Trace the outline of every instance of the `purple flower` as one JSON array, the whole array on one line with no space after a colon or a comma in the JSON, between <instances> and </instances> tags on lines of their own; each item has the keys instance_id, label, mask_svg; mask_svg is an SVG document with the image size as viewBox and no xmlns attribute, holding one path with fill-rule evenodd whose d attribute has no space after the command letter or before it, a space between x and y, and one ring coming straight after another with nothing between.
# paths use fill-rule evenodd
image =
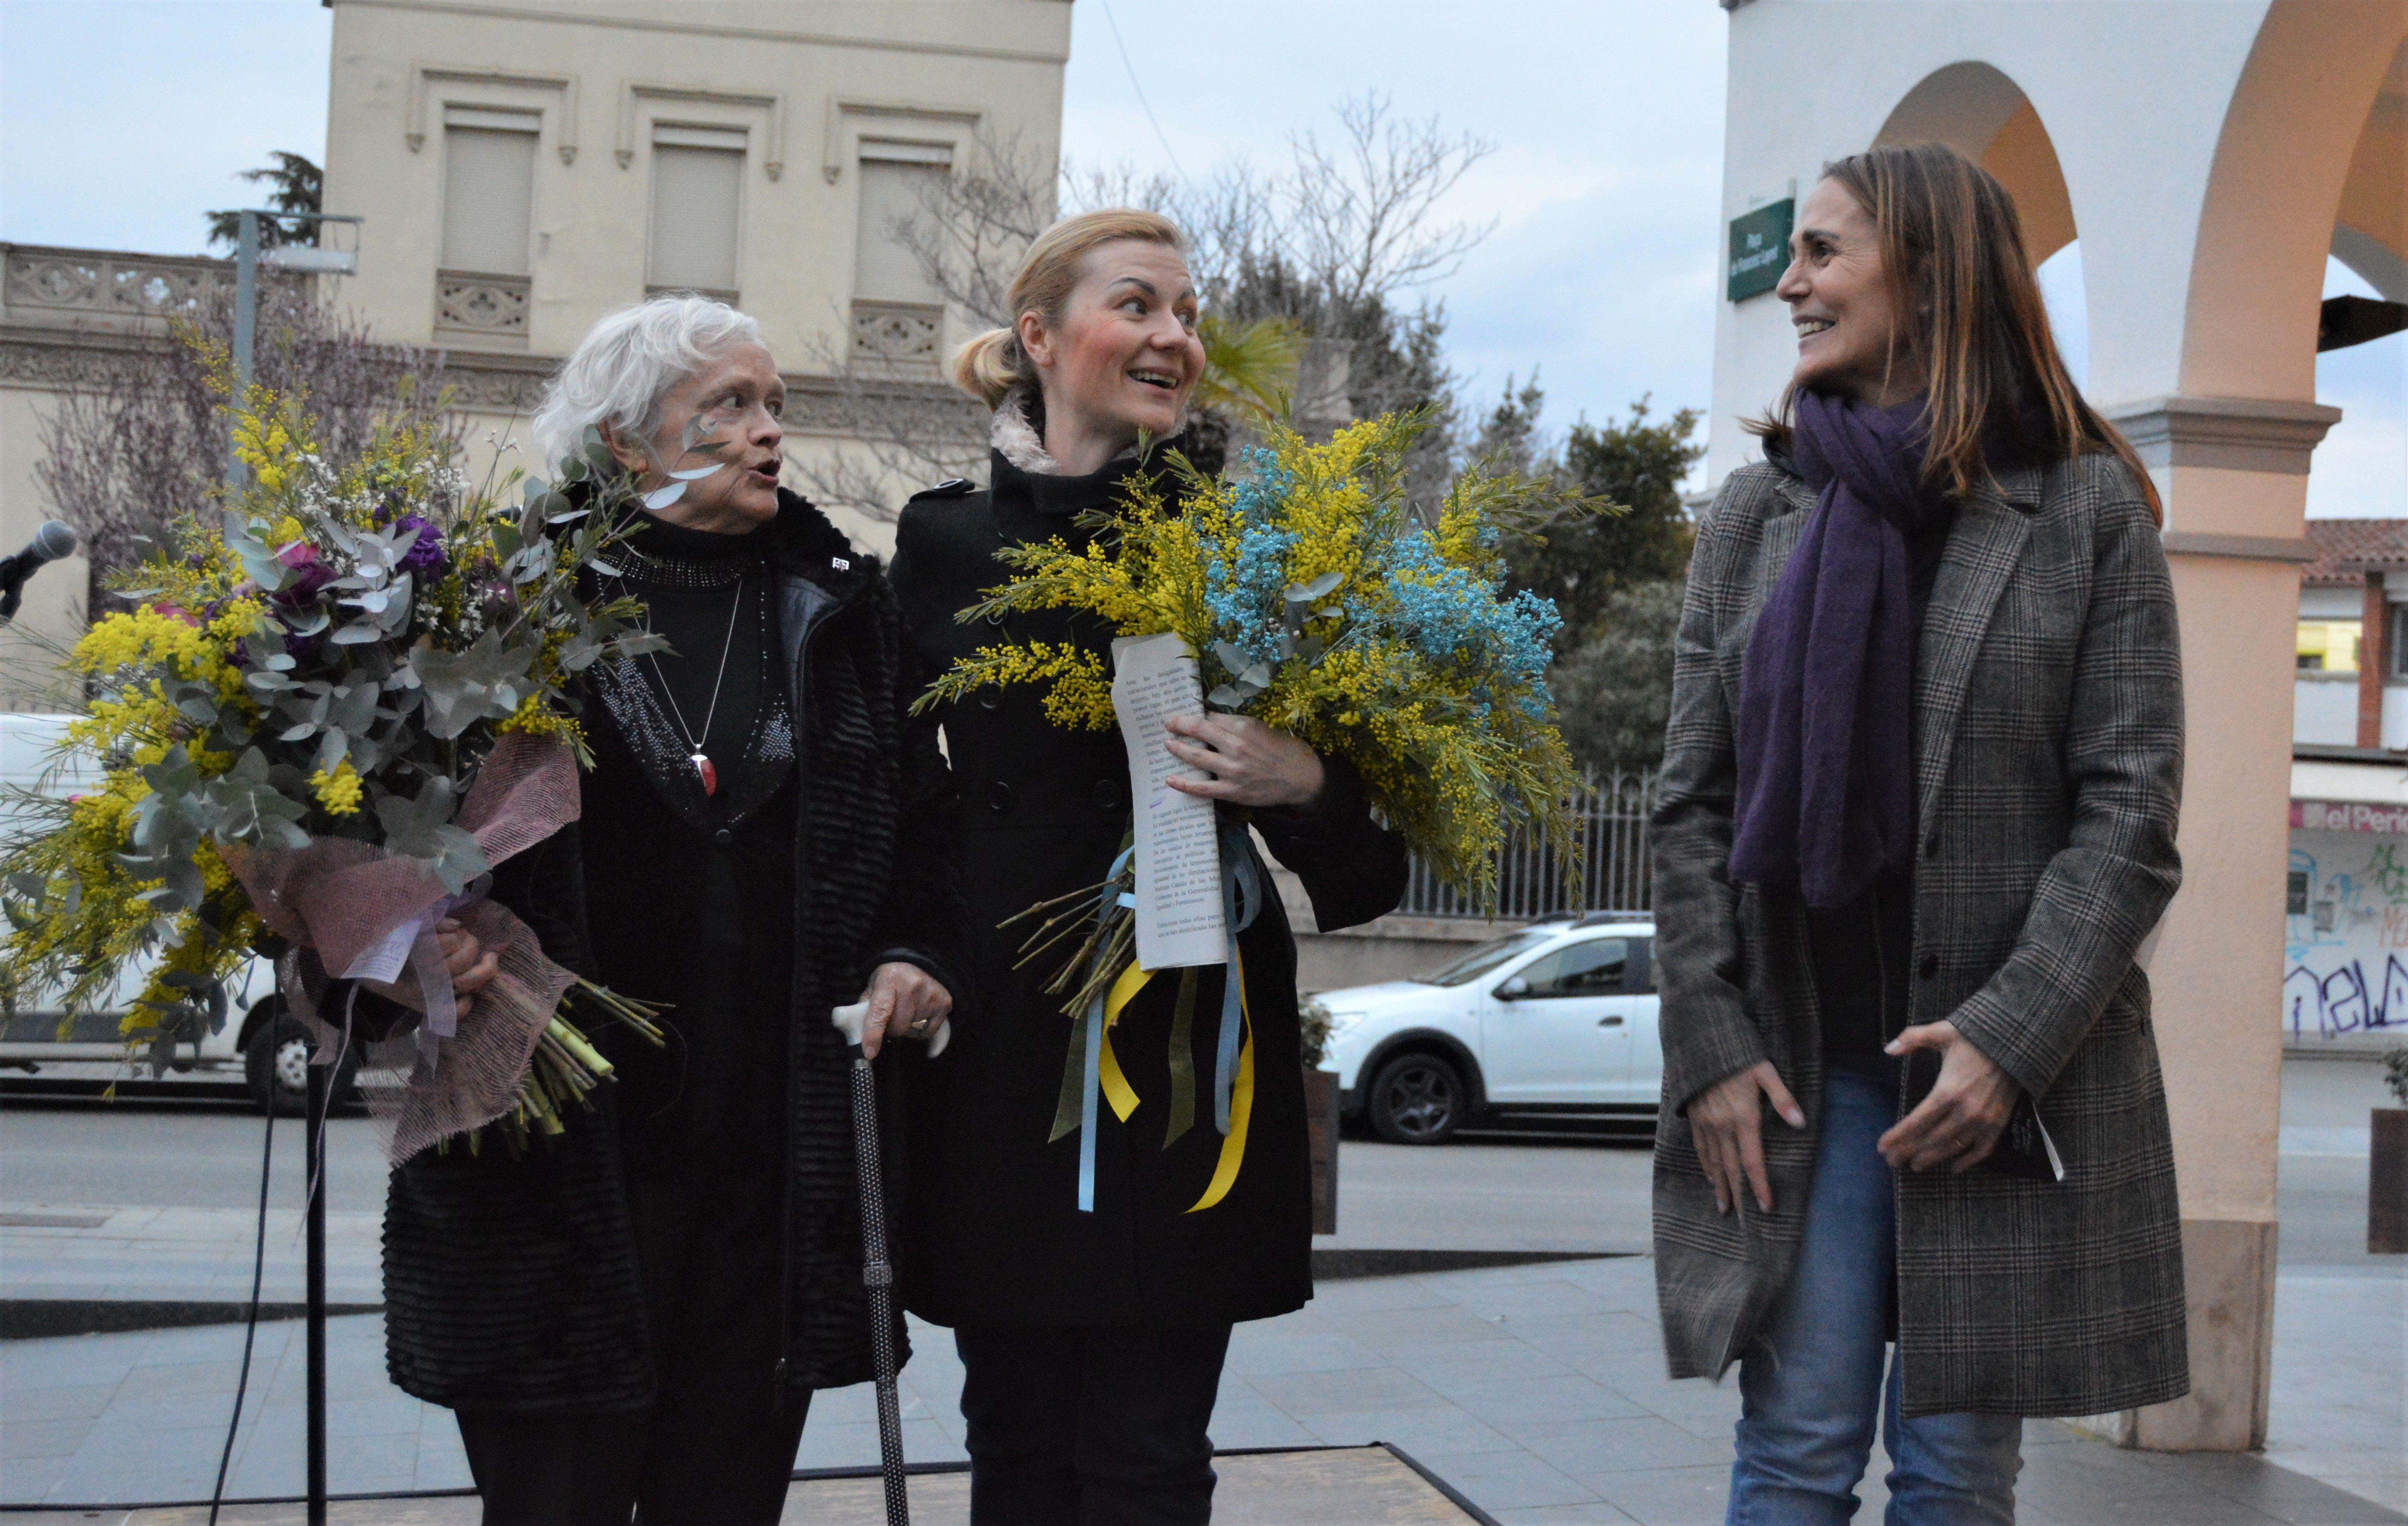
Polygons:
<instances>
[{"instance_id":1,"label":"purple flower","mask_svg":"<svg viewBox=\"0 0 2408 1526\"><path fill-rule=\"evenodd\" d=\"M297 541L276 553L278 562L297 575L275 594L276 599L284 606L296 607L311 603L324 587L336 579L336 573L319 558L316 549L305 541Z\"/></svg>"},{"instance_id":2,"label":"purple flower","mask_svg":"<svg viewBox=\"0 0 2408 1526\"><path fill-rule=\"evenodd\" d=\"M440 571L448 565L448 559L438 528L421 516L411 514L403 517L397 523L398 528L417 527L418 534L415 542L401 559L401 567L423 578Z\"/></svg>"}]
</instances>

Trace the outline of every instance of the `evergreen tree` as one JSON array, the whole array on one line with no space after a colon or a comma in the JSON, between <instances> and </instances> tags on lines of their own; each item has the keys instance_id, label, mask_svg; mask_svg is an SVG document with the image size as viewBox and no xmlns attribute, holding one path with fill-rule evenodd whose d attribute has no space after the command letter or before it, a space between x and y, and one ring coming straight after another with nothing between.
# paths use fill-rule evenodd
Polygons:
<instances>
[{"instance_id":1,"label":"evergreen tree","mask_svg":"<svg viewBox=\"0 0 2408 1526\"><path fill-rule=\"evenodd\" d=\"M1695 408L1679 409L1658 422L1652 420L1649 400L1641 397L1625 421L1592 426L1584 421L1573 424L1553 464L1588 494L1620 506L1620 512L1584 517L1549 527L1542 545L1523 544L1508 550L1514 584L1553 598L1566 621L1556 648L1562 654L1601 635L1611 597L1618 589L1684 578L1696 529L1681 499L1679 483L1704 452L1693 436L1702 415ZM1542 396L1534 378L1518 400L1511 396L1490 421L1490 432L1514 426L1502 421L1508 411L1526 412L1532 432Z\"/></svg>"},{"instance_id":2,"label":"evergreen tree","mask_svg":"<svg viewBox=\"0 0 2408 1526\"><path fill-rule=\"evenodd\" d=\"M288 213L317 213L322 211L322 170L304 155L278 150L270 153L273 164L238 173L238 178L273 187L266 201L272 210ZM315 245L319 227L314 221L289 222L269 217L259 221L259 238L262 249L284 245ZM239 236L239 212L233 210L208 212L208 244L236 245Z\"/></svg>"}]
</instances>

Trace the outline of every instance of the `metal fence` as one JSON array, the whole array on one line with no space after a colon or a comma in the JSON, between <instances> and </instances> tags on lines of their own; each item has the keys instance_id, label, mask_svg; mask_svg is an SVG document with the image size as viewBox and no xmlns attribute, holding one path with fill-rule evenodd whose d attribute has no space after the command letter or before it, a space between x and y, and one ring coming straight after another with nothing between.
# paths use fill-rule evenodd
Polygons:
<instances>
[{"instance_id":1,"label":"metal fence","mask_svg":"<svg viewBox=\"0 0 2408 1526\"><path fill-rule=\"evenodd\" d=\"M1653 773L1617 774L1591 777L1572 803L1584 857L1577 894L1568 892L1556 843L1516 830L1498 853L1498 917L1522 920L1570 911L1646 911L1652 905L1652 871L1646 825L1656 799L1656 780ZM1400 914L1442 917L1488 916L1469 894L1442 882L1426 863L1415 856Z\"/></svg>"}]
</instances>

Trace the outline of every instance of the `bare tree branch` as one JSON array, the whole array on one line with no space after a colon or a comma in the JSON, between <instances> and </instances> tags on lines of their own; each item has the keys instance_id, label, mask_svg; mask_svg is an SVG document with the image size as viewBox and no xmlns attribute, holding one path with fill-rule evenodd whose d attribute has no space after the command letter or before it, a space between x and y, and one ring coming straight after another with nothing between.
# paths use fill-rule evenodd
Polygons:
<instances>
[{"instance_id":1,"label":"bare tree branch","mask_svg":"<svg viewBox=\"0 0 2408 1526\"><path fill-rule=\"evenodd\" d=\"M188 344L152 340L91 354L84 374L41 422L36 478L57 510L81 535L97 588L106 573L138 563L171 519L206 508L222 483L229 447L222 400L210 387L208 363ZM329 461L342 461L364 449L380 420L435 421L445 408L437 353L372 342L365 323L320 303L308 280L263 281L255 353L255 381L297 401L317 419L322 449ZM222 292L188 319L193 332L223 353L232 333L231 294Z\"/></svg>"},{"instance_id":2,"label":"bare tree branch","mask_svg":"<svg viewBox=\"0 0 2408 1526\"><path fill-rule=\"evenodd\" d=\"M1496 223L1436 222L1437 207L1473 166L1494 150L1495 146L1469 134L1453 138L1442 133L1438 117L1416 121L1392 118L1389 99L1375 93L1349 98L1337 107L1341 141L1326 150L1311 131L1291 137L1296 167L1286 189L1285 222L1291 257L1337 301L1350 307L1388 299L1398 292L1429 284L1455 273L1466 254L1494 230Z\"/></svg>"}]
</instances>

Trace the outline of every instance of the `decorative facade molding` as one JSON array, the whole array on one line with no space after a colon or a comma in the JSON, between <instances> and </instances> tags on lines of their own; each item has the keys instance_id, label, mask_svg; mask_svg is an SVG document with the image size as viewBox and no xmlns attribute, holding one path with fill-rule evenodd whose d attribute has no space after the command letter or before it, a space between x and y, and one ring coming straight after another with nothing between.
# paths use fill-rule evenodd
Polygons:
<instances>
[{"instance_id":1,"label":"decorative facade molding","mask_svg":"<svg viewBox=\"0 0 2408 1526\"><path fill-rule=\"evenodd\" d=\"M531 415L541 401L543 387L560 364L559 358L505 350L482 351L448 349L438 350L440 367L436 380L456 409L484 413Z\"/></svg>"},{"instance_id":2,"label":"decorative facade molding","mask_svg":"<svg viewBox=\"0 0 2408 1526\"><path fill-rule=\"evenodd\" d=\"M644 99L699 102L707 104L764 109L768 114L763 164L768 180L779 180L785 164L785 94L781 92L751 92L722 89L710 86L627 81L622 92L618 119L616 162L623 170L632 165L638 103Z\"/></svg>"},{"instance_id":3,"label":"decorative facade molding","mask_svg":"<svg viewBox=\"0 0 2408 1526\"><path fill-rule=\"evenodd\" d=\"M165 351L172 343L165 337L57 327L31 327L13 325L0 326L0 388L61 392L79 391L103 384L110 369L131 356Z\"/></svg>"},{"instance_id":4,"label":"decorative facade molding","mask_svg":"<svg viewBox=\"0 0 2408 1526\"><path fill-rule=\"evenodd\" d=\"M2306 537L2266 536L2172 529L2162 532L2163 549L2170 555L2192 555L2301 563L2316 561L2320 552Z\"/></svg>"},{"instance_id":5,"label":"decorative facade molding","mask_svg":"<svg viewBox=\"0 0 2408 1526\"><path fill-rule=\"evenodd\" d=\"M407 111L405 143L411 153L422 151L425 139L431 84L437 81L453 81L559 92L563 96L555 144L563 165L573 165L578 152L579 79L575 74L534 74L497 68L460 67L413 63Z\"/></svg>"},{"instance_id":6,"label":"decorative facade molding","mask_svg":"<svg viewBox=\"0 0 2408 1526\"><path fill-rule=\"evenodd\" d=\"M938 367L945 311L941 304L909 304L855 299L851 306L851 360L933 374Z\"/></svg>"},{"instance_id":7,"label":"decorative facade molding","mask_svg":"<svg viewBox=\"0 0 2408 1526\"><path fill-rule=\"evenodd\" d=\"M963 132L974 132L984 114L978 110L906 102L882 102L830 97L824 137L822 171L826 181L832 184L838 181L847 154L846 120L850 117L886 118L950 124L958 131L947 135L948 140Z\"/></svg>"},{"instance_id":8,"label":"decorative facade molding","mask_svg":"<svg viewBox=\"0 0 2408 1526\"><path fill-rule=\"evenodd\" d=\"M199 256L179 257L41 246L0 245L0 306L13 321L105 321L162 324L170 317L195 312L219 293L234 285L233 261Z\"/></svg>"},{"instance_id":9,"label":"decorative facade molding","mask_svg":"<svg viewBox=\"0 0 2408 1526\"><path fill-rule=\"evenodd\" d=\"M436 332L523 347L527 343L527 318L532 278L524 276L508 276L437 270L435 323Z\"/></svg>"},{"instance_id":10,"label":"decorative facade molding","mask_svg":"<svg viewBox=\"0 0 2408 1526\"><path fill-rule=\"evenodd\" d=\"M2186 395L2168 395L2143 399L2101 410L2126 436L2145 466L2153 470L2172 467L2200 467L2294 476L2307 475L2313 449L2343 414L2338 408L2308 402Z\"/></svg>"}]
</instances>

